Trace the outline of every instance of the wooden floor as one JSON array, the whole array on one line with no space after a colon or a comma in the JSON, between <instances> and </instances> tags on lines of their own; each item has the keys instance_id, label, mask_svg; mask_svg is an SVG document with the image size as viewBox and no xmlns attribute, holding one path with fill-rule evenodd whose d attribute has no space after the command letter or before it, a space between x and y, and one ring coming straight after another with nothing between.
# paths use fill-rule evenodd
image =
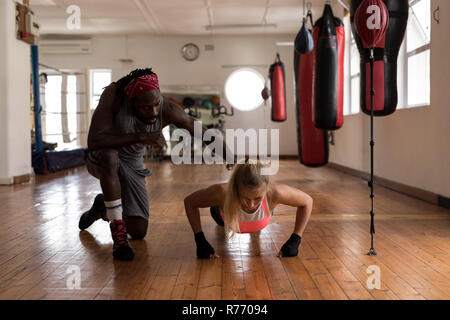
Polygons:
<instances>
[{"instance_id":1,"label":"wooden floor","mask_svg":"<svg viewBox=\"0 0 450 320\"><path fill-rule=\"evenodd\" d=\"M154 172L147 184L151 200L151 215L148 234L144 241L131 241L137 255L132 262L113 261L111 253L112 242L107 222L98 221L86 231L80 232L77 225L80 214L91 206L93 198L100 190L98 182L82 168L37 178L33 183L9 187L0 187L0 215L1 220L0 247L0 299L450 299L450 211L380 187L375 189L376 235L375 247L380 256L372 257L365 255L370 247L369 226L369 189L366 182L330 168L308 169L293 161L282 161L280 171L273 179L297 187L310 194L315 201L312 217L303 238L299 256L294 258L277 258L276 253L292 232L296 209L280 206L269 226L258 235L239 235L233 240L225 239L223 230L214 223L206 209L201 212L205 235L221 257L215 260L196 260L193 235L184 213L183 198L192 191L216 182L226 181L230 173L221 166L175 166L168 162L147 164ZM381 267L381 290L369 290L366 285L368 276L367 269L371 264ZM72 268L79 268L81 278L80 289L69 289L67 284L74 274Z\"/></svg>"}]
</instances>

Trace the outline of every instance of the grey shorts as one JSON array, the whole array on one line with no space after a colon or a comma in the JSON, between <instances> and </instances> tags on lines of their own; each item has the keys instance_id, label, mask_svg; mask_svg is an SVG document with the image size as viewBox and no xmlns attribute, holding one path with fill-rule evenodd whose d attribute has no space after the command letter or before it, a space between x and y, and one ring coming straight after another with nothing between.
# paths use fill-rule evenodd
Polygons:
<instances>
[{"instance_id":1,"label":"grey shorts","mask_svg":"<svg viewBox=\"0 0 450 320\"><path fill-rule=\"evenodd\" d=\"M130 217L141 217L147 220L149 219L149 202L148 193L146 187L146 177L151 175L151 172L143 167L143 159L138 158L130 160L126 159L122 159L118 155L118 173L121 190L121 196L123 211L123 215ZM96 151L90 151L86 157L86 163L88 172L95 177L100 179L100 171L102 166L99 155L101 150Z\"/></svg>"}]
</instances>

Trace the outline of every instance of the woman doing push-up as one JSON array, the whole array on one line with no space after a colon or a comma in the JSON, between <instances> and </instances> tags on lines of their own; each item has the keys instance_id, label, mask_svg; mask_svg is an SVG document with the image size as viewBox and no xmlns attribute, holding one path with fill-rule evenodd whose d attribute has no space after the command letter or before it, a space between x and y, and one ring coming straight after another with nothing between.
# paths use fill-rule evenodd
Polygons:
<instances>
[{"instance_id":1,"label":"woman doing push-up","mask_svg":"<svg viewBox=\"0 0 450 320\"><path fill-rule=\"evenodd\" d=\"M199 208L210 208L211 215L218 225L225 227L226 234L231 235L238 233L253 233L262 230L269 224L274 209L280 204L291 206L297 208L295 223L292 234L276 256L290 257L297 256L301 238L311 215L313 200L308 194L290 186L269 181L269 176L260 174L263 166L260 162L250 164L247 160L246 164L236 164L228 184L215 184L192 193L184 199L187 216L194 233L197 247L197 258L211 258L218 257L215 253L214 249L207 241L202 231Z\"/></svg>"}]
</instances>

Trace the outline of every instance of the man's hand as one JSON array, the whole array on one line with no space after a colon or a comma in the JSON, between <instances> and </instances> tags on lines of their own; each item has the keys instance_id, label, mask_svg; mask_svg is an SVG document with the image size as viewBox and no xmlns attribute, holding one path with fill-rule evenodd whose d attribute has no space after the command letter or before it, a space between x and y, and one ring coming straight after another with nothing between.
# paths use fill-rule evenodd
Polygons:
<instances>
[{"instance_id":1,"label":"man's hand","mask_svg":"<svg viewBox=\"0 0 450 320\"><path fill-rule=\"evenodd\" d=\"M157 132L153 133L141 133L139 137L140 142L154 147L163 147L167 144L166 143L165 139L161 132Z\"/></svg>"}]
</instances>

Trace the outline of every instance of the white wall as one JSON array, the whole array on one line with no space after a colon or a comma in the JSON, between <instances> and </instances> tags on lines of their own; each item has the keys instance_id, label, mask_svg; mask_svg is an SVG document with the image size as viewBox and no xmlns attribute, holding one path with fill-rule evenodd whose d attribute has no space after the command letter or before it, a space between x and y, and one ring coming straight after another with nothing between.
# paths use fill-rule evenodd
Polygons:
<instances>
[{"instance_id":1,"label":"white wall","mask_svg":"<svg viewBox=\"0 0 450 320\"><path fill-rule=\"evenodd\" d=\"M112 79L116 80L136 68L152 67L159 76L161 85L202 85L217 86L221 91L222 104L229 106L224 96L224 87L227 77L237 68L223 68L222 65L268 65L264 68L254 68L266 77L268 73L269 66L275 59L277 48L275 44L279 41L293 41L294 35L276 36L204 37L154 37L139 35L141 36L131 36L127 39L123 36L97 36L93 38L93 53L86 55L40 55L40 62L61 69L76 69L86 71L86 69L105 68L112 69ZM280 132L280 154L297 154L297 144L295 136L296 128L293 85L293 47L280 47L279 51L283 62L285 62L288 108L288 121L280 124L272 123L270 119L271 114L269 107L266 113L266 121L264 117L264 106L252 112L242 112L236 111L234 117L226 117L226 128L266 128L266 123L268 128L284 128ZM180 51L183 45L189 42L195 42L201 50L200 56L195 62L187 62L181 56ZM214 44L215 51L204 51L205 44ZM133 59L134 63L123 63L118 60L125 57Z\"/></svg>"},{"instance_id":2,"label":"white wall","mask_svg":"<svg viewBox=\"0 0 450 320\"><path fill-rule=\"evenodd\" d=\"M0 147L0 184L7 184L13 182L13 177L31 173L31 145L30 130L31 126L30 113L30 46L24 42L17 40L15 33L15 6L14 1L8 0L0 1L0 44L0 96Z\"/></svg>"},{"instance_id":3,"label":"white wall","mask_svg":"<svg viewBox=\"0 0 450 320\"><path fill-rule=\"evenodd\" d=\"M450 48L448 32L450 28L450 21L444 17L450 17L450 1L432 0L432 12L439 4L441 20L439 25L432 20L431 38L431 103L430 107L397 110L395 114L388 117L375 119L375 174L383 178L432 192L450 198L450 129L449 125L450 117L450 65L447 61ZM348 167L369 172L370 168L370 117L363 114L346 117L344 127L335 133L336 146L331 147L330 157L331 161Z\"/></svg>"}]
</instances>

